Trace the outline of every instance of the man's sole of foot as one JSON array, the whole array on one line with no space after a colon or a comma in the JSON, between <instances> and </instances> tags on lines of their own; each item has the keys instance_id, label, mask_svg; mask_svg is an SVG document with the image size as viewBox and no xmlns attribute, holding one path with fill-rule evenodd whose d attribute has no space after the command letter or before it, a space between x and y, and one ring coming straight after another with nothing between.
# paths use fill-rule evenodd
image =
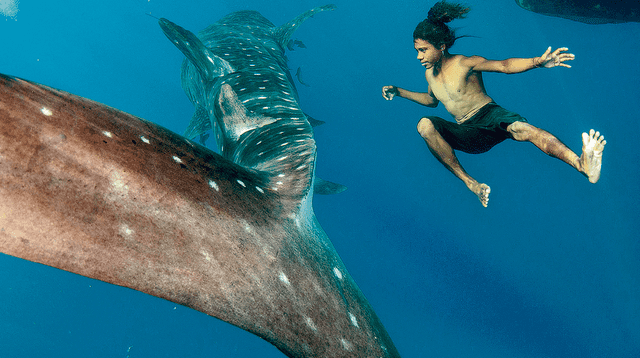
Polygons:
<instances>
[{"instance_id":1,"label":"man's sole of foot","mask_svg":"<svg viewBox=\"0 0 640 358\"><path fill-rule=\"evenodd\" d=\"M484 207L488 206L489 199L489 195L491 191L490 187L488 185L484 184L480 184L480 191L476 194L478 197L481 203Z\"/></svg>"},{"instance_id":2,"label":"man's sole of foot","mask_svg":"<svg viewBox=\"0 0 640 358\"><path fill-rule=\"evenodd\" d=\"M599 132L591 129L588 135L586 132L582 134L583 145L582 150L582 154L580 158L583 169L588 178L591 183L595 183L599 180L600 176L602 161L602 155L605 144L604 136L601 136Z\"/></svg>"}]
</instances>

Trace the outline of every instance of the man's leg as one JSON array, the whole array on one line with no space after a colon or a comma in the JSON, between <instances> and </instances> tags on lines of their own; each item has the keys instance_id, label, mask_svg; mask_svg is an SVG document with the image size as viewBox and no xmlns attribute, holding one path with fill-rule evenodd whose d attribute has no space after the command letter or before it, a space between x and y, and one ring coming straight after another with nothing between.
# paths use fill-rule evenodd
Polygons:
<instances>
[{"instance_id":1,"label":"man's leg","mask_svg":"<svg viewBox=\"0 0 640 358\"><path fill-rule=\"evenodd\" d=\"M469 189L476 194L484 207L487 207L489 199L490 188L487 184L480 183L471 177L461 166L452 148L437 131L433 125L430 119L425 117L420 120L417 127L418 131L425 141L432 154L450 171L457 177L464 182Z\"/></svg>"},{"instance_id":2,"label":"man's leg","mask_svg":"<svg viewBox=\"0 0 640 358\"><path fill-rule=\"evenodd\" d=\"M534 144L545 153L553 157L560 159L573 167L588 178L591 183L596 183L600 177L600 173L602 160L602 152L606 143L603 136L598 132L591 129L589 133L582 133L583 144L582 151L582 155L579 157L558 139L548 132L524 122L514 122L506 128L516 141L528 141Z\"/></svg>"}]
</instances>

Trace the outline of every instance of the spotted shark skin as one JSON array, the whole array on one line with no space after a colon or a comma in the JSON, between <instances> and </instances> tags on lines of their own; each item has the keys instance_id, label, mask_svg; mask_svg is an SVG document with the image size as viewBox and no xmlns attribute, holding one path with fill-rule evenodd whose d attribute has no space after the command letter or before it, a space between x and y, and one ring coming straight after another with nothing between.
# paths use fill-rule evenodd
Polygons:
<instances>
[{"instance_id":1,"label":"spotted shark skin","mask_svg":"<svg viewBox=\"0 0 640 358\"><path fill-rule=\"evenodd\" d=\"M317 220L312 209L315 151L312 129L298 105L290 75L283 73L285 62L281 43L309 13L277 28L256 13L239 12L228 16L212 27L232 25L228 36L244 26L260 36L250 39L270 64L265 70L260 62L235 60L253 53L248 43L225 44L214 35L197 45L187 31L164 19L159 21L168 37L183 46L190 63L206 58L211 62L183 65L183 77L194 81L186 88L204 116L194 116L195 122L209 119L218 139L220 155L162 127L104 105L64 92L7 75L0 75L0 252L147 293L204 312L262 337L290 357L399 357L398 353L384 327L349 274Z\"/></svg>"},{"instance_id":2,"label":"spotted shark skin","mask_svg":"<svg viewBox=\"0 0 640 358\"><path fill-rule=\"evenodd\" d=\"M602 24L632 22L640 22L640 4L636 1L626 1L604 0L600 1L592 0L515 0L517 5L526 10L538 13L543 15L563 18L588 24Z\"/></svg>"}]
</instances>

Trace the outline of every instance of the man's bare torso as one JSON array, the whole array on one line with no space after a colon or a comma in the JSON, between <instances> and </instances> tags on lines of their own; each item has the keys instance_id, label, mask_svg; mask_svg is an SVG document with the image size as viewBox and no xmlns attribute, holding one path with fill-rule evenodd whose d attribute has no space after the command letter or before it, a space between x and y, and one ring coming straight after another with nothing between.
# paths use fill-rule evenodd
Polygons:
<instances>
[{"instance_id":1,"label":"man's bare torso","mask_svg":"<svg viewBox=\"0 0 640 358\"><path fill-rule=\"evenodd\" d=\"M460 61L466 58L461 55L453 55L443 59L440 69L428 68L425 74L431 94L441 102L452 116L454 116L457 122L461 123L471 117L482 107L488 103L493 101L486 93L483 82L481 72L472 71L470 67L463 66Z\"/></svg>"}]
</instances>

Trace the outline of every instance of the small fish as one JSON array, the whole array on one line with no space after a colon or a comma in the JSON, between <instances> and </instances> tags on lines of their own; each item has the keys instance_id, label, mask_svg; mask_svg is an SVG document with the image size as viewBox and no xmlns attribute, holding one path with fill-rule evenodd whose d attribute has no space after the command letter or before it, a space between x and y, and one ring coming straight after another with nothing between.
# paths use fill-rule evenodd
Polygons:
<instances>
[{"instance_id":1,"label":"small fish","mask_svg":"<svg viewBox=\"0 0 640 358\"><path fill-rule=\"evenodd\" d=\"M298 68L296 72L296 77L301 84L305 86L309 87L311 86L304 82L303 82L301 78L301 67L298 67Z\"/></svg>"},{"instance_id":2,"label":"small fish","mask_svg":"<svg viewBox=\"0 0 640 358\"><path fill-rule=\"evenodd\" d=\"M296 46L300 48L307 48L305 44L302 41L298 40L294 40L292 39L287 42L287 49L290 51L294 51L294 50Z\"/></svg>"}]
</instances>

